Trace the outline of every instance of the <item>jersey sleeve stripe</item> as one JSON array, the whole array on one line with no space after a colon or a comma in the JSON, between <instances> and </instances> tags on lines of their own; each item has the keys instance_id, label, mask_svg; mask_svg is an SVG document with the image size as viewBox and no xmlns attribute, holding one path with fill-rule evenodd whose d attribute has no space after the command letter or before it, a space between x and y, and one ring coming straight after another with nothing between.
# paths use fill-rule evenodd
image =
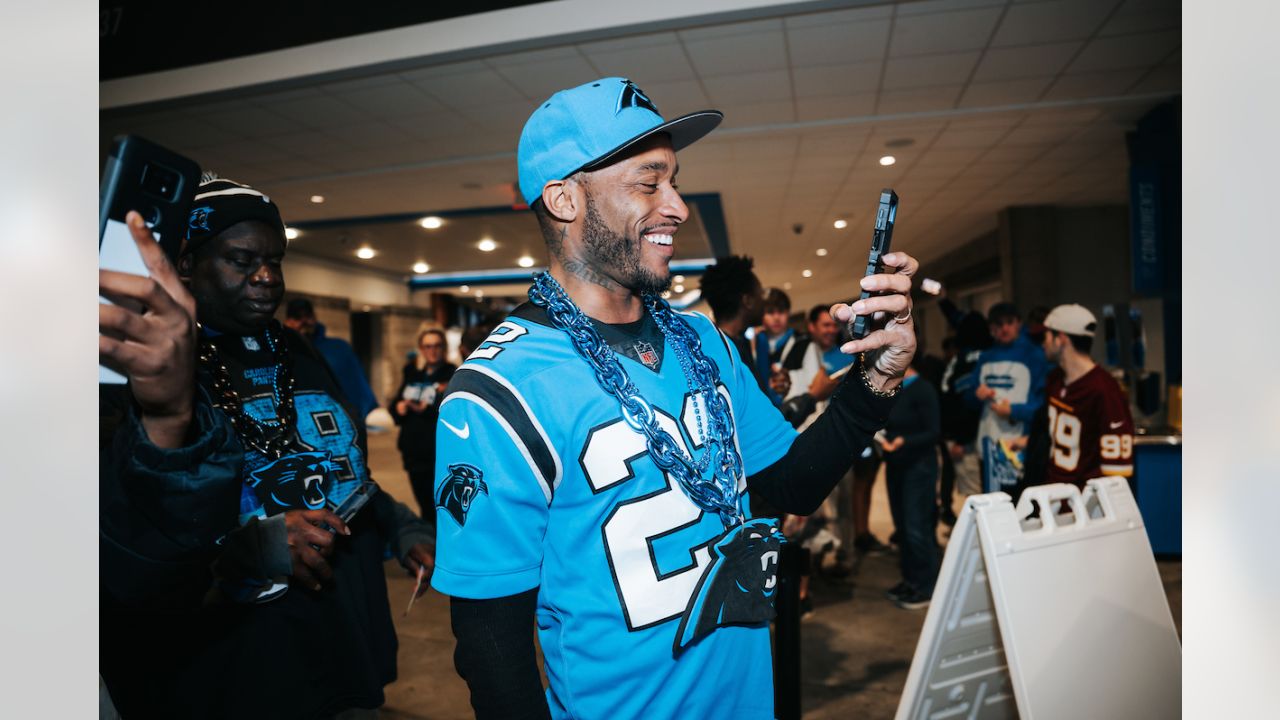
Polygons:
<instances>
[{"instance_id":1,"label":"jersey sleeve stripe","mask_svg":"<svg viewBox=\"0 0 1280 720\"><path fill-rule=\"evenodd\" d=\"M1102 464L1100 468L1103 475L1112 476L1130 476L1133 472L1133 466L1130 464L1122 465Z\"/></svg>"},{"instance_id":2,"label":"jersey sleeve stripe","mask_svg":"<svg viewBox=\"0 0 1280 720\"><path fill-rule=\"evenodd\" d=\"M506 431L525 460L540 486L549 505L553 496L553 489L534 457L529 447L522 438L517 430L508 422L506 417L484 398L468 391L458 391L449 395L441 405L441 409L446 404L455 400L468 400L491 415L500 426Z\"/></svg>"},{"instance_id":3,"label":"jersey sleeve stripe","mask_svg":"<svg viewBox=\"0 0 1280 720\"><path fill-rule=\"evenodd\" d=\"M454 374L449 384L449 390L446 402L456 393L467 393L477 398L483 398L525 450L535 470L548 490L548 500L563 478L563 466L545 430L521 394L500 374L487 366L465 365Z\"/></svg>"}]
</instances>

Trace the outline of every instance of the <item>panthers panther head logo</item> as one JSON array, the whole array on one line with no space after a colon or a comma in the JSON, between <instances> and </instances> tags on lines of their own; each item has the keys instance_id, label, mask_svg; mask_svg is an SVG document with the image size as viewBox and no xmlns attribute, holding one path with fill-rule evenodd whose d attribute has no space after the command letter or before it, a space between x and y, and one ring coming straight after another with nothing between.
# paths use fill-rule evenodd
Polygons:
<instances>
[{"instance_id":1,"label":"panthers panther head logo","mask_svg":"<svg viewBox=\"0 0 1280 720\"><path fill-rule=\"evenodd\" d=\"M326 507L326 496L323 486L334 466L327 452L301 452L282 457L249 473L248 485L254 490L268 517L287 510L300 509L311 510Z\"/></svg>"},{"instance_id":2,"label":"panthers panther head logo","mask_svg":"<svg viewBox=\"0 0 1280 720\"><path fill-rule=\"evenodd\" d=\"M467 514L478 493L488 494L487 486L483 479L483 473L477 468L469 464L457 463L449 466L449 474L440 484L437 494L436 502L437 506L446 510L460 526L465 524Z\"/></svg>"},{"instance_id":3,"label":"panthers panther head logo","mask_svg":"<svg viewBox=\"0 0 1280 720\"><path fill-rule=\"evenodd\" d=\"M203 206L192 209L189 218L189 232L207 232L210 230L209 225L209 216L213 213L213 208L208 206Z\"/></svg>"},{"instance_id":4,"label":"panthers panther head logo","mask_svg":"<svg viewBox=\"0 0 1280 720\"><path fill-rule=\"evenodd\" d=\"M729 625L749 625L769 622L774 616L773 598L776 593L778 556L784 539L778 529L776 518L756 518L728 531L713 546L713 563L700 581L682 618L675 642L674 653L678 654L694 642L719 627Z\"/></svg>"}]
</instances>

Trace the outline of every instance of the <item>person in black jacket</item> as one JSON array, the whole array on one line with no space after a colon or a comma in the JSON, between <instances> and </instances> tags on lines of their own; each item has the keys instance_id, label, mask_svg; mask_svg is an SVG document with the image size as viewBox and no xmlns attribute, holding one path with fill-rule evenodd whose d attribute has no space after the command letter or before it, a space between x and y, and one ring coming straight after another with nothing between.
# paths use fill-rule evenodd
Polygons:
<instances>
[{"instance_id":1,"label":"person in black jacket","mask_svg":"<svg viewBox=\"0 0 1280 720\"><path fill-rule=\"evenodd\" d=\"M446 361L447 341L443 331L436 329L426 329L419 334L417 343L418 351L416 358L404 366L402 381L396 395L397 400L390 404L392 418L400 428L397 444L421 514L434 518L435 433L439 402L443 398L446 386L457 367Z\"/></svg>"},{"instance_id":2,"label":"person in black jacket","mask_svg":"<svg viewBox=\"0 0 1280 720\"><path fill-rule=\"evenodd\" d=\"M938 517L935 490L938 474L936 447L941 432L937 391L916 369L914 363L906 372L898 402L892 410L882 436L878 438L885 457L887 486L892 514L899 538L901 571L903 580L887 593L897 606L907 610L928 607L939 568L939 555L935 532Z\"/></svg>"},{"instance_id":3,"label":"person in black jacket","mask_svg":"<svg viewBox=\"0 0 1280 720\"><path fill-rule=\"evenodd\" d=\"M387 545L406 567L426 574L434 565L432 530L403 505L379 492L347 523L333 511L369 479L363 419L349 407L325 361L302 337L273 320L283 295L284 226L274 203L251 187L215 178L198 187L186 240L174 269L136 212L127 223L151 277L100 271L100 294L120 304L100 306L100 361L126 374L129 384L103 390L100 405L106 413L100 457L100 672L121 715L127 718L313 718L383 704L383 686L395 679L397 643L390 614L382 561Z\"/></svg>"}]
</instances>

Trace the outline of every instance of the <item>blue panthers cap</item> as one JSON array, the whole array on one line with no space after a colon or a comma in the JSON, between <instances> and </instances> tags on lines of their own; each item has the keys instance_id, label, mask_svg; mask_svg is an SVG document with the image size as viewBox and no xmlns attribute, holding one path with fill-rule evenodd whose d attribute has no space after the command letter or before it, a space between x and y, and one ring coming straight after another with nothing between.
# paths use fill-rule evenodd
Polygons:
<instances>
[{"instance_id":1,"label":"blue panthers cap","mask_svg":"<svg viewBox=\"0 0 1280 720\"><path fill-rule=\"evenodd\" d=\"M520 192L530 206L539 198L547 182L566 178L579 171L600 167L619 157L631 146L658 133L669 133L674 150L679 151L713 130L723 119L722 112L711 110L694 112L669 121L664 120L654 103L630 79L609 77L557 92L535 110L526 123L520 137L517 155Z\"/></svg>"}]
</instances>

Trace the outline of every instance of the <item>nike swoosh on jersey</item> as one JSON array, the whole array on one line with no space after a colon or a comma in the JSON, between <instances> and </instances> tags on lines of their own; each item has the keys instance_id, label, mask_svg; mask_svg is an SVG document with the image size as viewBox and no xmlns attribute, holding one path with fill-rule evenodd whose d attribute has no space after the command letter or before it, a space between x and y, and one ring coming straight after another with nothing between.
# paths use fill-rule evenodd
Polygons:
<instances>
[{"instance_id":1,"label":"nike swoosh on jersey","mask_svg":"<svg viewBox=\"0 0 1280 720\"><path fill-rule=\"evenodd\" d=\"M441 419L440 422L452 432L461 439L464 440L468 439L470 434L469 425L469 421L464 423L461 429L453 426L445 420Z\"/></svg>"},{"instance_id":2,"label":"nike swoosh on jersey","mask_svg":"<svg viewBox=\"0 0 1280 720\"><path fill-rule=\"evenodd\" d=\"M1123 420L1118 422L1110 422L1110 429L1118 429L1124 425Z\"/></svg>"}]
</instances>

